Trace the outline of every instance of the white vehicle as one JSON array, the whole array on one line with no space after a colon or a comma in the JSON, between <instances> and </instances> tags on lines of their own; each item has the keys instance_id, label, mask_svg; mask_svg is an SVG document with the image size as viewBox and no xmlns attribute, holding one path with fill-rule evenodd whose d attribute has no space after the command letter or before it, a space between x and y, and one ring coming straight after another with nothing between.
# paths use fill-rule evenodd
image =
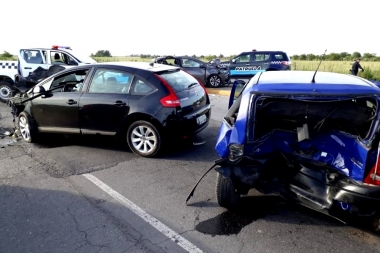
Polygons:
<instances>
[{"instance_id":1,"label":"white vehicle","mask_svg":"<svg viewBox=\"0 0 380 253\"><path fill-rule=\"evenodd\" d=\"M18 91L25 90L34 86L39 81L49 75L48 70L53 66L59 66L63 67L55 69L63 69L72 66L94 63L97 62L90 57L74 51L69 47L57 46L52 46L52 48L39 48L19 49L18 61L0 61L0 100L4 102L14 95ZM35 80L37 76L39 80Z\"/></svg>"}]
</instances>

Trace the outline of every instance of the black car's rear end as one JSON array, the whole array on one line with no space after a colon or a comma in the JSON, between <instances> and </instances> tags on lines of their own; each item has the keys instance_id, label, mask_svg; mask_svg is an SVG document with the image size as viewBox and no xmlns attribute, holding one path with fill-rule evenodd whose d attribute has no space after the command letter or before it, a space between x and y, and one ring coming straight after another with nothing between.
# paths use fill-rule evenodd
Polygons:
<instances>
[{"instance_id":1,"label":"black car's rear end","mask_svg":"<svg viewBox=\"0 0 380 253\"><path fill-rule=\"evenodd\" d=\"M161 98L160 102L163 107L159 112L157 116L164 119L163 126L166 133L170 136L175 137L186 138L203 130L208 125L211 114L211 107L209 98L207 92L200 82L190 75L183 71L178 69L156 72L155 75L160 81L162 86L167 90L167 95Z\"/></svg>"}]
</instances>

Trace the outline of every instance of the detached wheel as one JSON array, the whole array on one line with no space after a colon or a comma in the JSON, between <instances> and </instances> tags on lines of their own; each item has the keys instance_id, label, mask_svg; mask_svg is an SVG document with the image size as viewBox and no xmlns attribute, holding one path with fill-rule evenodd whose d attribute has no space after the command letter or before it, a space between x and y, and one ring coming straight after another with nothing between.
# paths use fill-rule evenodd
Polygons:
<instances>
[{"instance_id":1,"label":"detached wheel","mask_svg":"<svg viewBox=\"0 0 380 253\"><path fill-rule=\"evenodd\" d=\"M215 88L219 87L222 83L222 82L221 78L217 75L213 74L214 75L210 75L208 79L208 86L211 87Z\"/></svg>"},{"instance_id":2,"label":"detached wheel","mask_svg":"<svg viewBox=\"0 0 380 253\"><path fill-rule=\"evenodd\" d=\"M32 143L35 140L36 136L35 138L36 133L35 132L29 116L25 113L24 112L20 113L18 120L18 126L23 139L26 142Z\"/></svg>"},{"instance_id":3,"label":"detached wheel","mask_svg":"<svg viewBox=\"0 0 380 253\"><path fill-rule=\"evenodd\" d=\"M158 131L154 125L146 121L136 121L128 127L127 136L127 140L129 148L136 154L145 157L152 157L156 155L160 149L161 145L161 137Z\"/></svg>"},{"instance_id":4,"label":"detached wheel","mask_svg":"<svg viewBox=\"0 0 380 253\"><path fill-rule=\"evenodd\" d=\"M14 92L12 88L12 85L6 82L0 82L0 100L3 102L5 102L10 99L9 98L13 97Z\"/></svg>"},{"instance_id":5,"label":"detached wheel","mask_svg":"<svg viewBox=\"0 0 380 253\"><path fill-rule=\"evenodd\" d=\"M226 178L224 178L219 172L217 175L216 190L217 200L219 205L226 208L230 210L236 208L239 202L240 197L240 193L239 193L230 179Z\"/></svg>"}]
</instances>

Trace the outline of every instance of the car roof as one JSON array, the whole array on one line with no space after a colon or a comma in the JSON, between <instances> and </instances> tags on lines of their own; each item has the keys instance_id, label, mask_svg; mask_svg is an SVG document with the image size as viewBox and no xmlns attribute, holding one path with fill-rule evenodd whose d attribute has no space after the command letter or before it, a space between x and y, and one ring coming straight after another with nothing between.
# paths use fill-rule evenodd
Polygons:
<instances>
[{"instance_id":1,"label":"car roof","mask_svg":"<svg viewBox=\"0 0 380 253\"><path fill-rule=\"evenodd\" d=\"M259 74L257 83L253 82L250 83L250 87L246 87L253 92L258 93L296 94L319 95L361 95L380 95L380 88L375 84L365 79L352 75L327 72L317 72L315 76L315 82L311 82L316 71L269 71Z\"/></svg>"},{"instance_id":2,"label":"car roof","mask_svg":"<svg viewBox=\"0 0 380 253\"><path fill-rule=\"evenodd\" d=\"M179 69L179 67L172 66L168 65L155 63L145 62L108 62L104 63L101 63L91 64L91 66L99 66L97 67L104 66L119 66L132 68L154 72L159 72L163 71Z\"/></svg>"},{"instance_id":3,"label":"car roof","mask_svg":"<svg viewBox=\"0 0 380 253\"><path fill-rule=\"evenodd\" d=\"M283 51L245 51L247 52L243 52L240 54L245 53L280 53L287 54Z\"/></svg>"}]
</instances>

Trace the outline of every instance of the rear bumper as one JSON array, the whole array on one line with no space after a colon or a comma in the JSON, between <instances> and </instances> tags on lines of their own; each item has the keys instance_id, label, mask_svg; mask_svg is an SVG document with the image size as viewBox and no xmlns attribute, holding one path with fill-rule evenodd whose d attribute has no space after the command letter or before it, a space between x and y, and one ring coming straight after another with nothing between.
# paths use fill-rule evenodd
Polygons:
<instances>
[{"instance_id":1,"label":"rear bumper","mask_svg":"<svg viewBox=\"0 0 380 253\"><path fill-rule=\"evenodd\" d=\"M268 172L268 169L259 164L246 166L246 164L231 164L225 159L215 170L231 180L234 184L243 194L248 192L249 189L255 188L265 194L274 193L279 194L286 199L292 200L297 203L319 211L329 211L332 207L334 203L339 203L343 209L348 210L352 213L362 215L372 215L376 212L380 211L380 187L359 183L352 180L348 177L328 170L303 167L298 172L289 170L286 176L268 178L272 171ZM288 170L288 168L284 167L280 169Z\"/></svg>"},{"instance_id":2,"label":"rear bumper","mask_svg":"<svg viewBox=\"0 0 380 253\"><path fill-rule=\"evenodd\" d=\"M168 118L165 127L165 131L169 136L184 137L191 136L202 131L208 126L211 115L211 105L209 104L199 110L193 113L185 115L181 117L176 117ZM203 119L200 121L196 119ZM204 121L204 116L206 118Z\"/></svg>"}]
</instances>

